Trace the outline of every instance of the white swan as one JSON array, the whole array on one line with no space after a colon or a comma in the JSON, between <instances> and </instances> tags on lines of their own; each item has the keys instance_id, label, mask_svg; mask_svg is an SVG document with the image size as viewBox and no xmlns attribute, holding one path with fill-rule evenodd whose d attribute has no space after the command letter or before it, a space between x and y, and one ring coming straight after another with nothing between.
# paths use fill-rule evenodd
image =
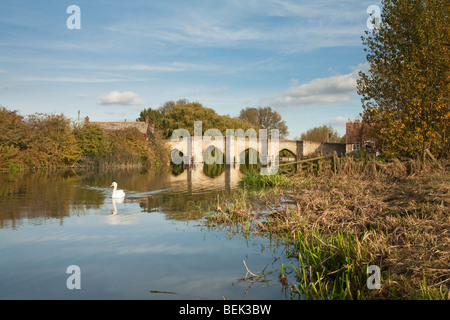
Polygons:
<instances>
[{"instance_id":1,"label":"white swan","mask_svg":"<svg viewBox=\"0 0 450 320\"><path fill-rule=\"evenodd\" d=\"M124 198L125 196L125 194L123 190L117 190L117 184L118 183L114 182L110 185L110 187L114 187L112 195L112 198Z\"/></svg>"}]
</instances>

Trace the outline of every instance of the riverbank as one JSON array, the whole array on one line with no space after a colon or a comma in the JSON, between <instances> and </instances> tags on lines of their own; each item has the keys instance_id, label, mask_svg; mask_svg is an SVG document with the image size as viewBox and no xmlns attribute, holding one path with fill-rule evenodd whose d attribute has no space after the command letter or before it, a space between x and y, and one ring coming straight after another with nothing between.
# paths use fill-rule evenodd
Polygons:
<instances>
[{"instance_id":1,"label":"riverbank","mask_svg":"<svg viewBox=\"0 0 450 320\"><path fill-rule=\"evenodd\" d=\"M303 171L288 178L260 177L271 181L269 188L251 191L249 182L258 178L248 176L243 179L247 185L231 198L220 200L211 208L207 224L234 226L238 232L251 232L284 239L289 260L280 276L280 281L289 288L292 298L311 299L450 299L450 234L450 188L449 161L441 161L442 169L432 162L424 165L419 161L411 160L403 162L397 160L387 163L357 161L350 158L343 158L335 165L328 160L318 165L319 170L308 173ZM295 273L296 283L286 283L286 273ZM379 289L372 269L380 269L380 285Z\"/></svg>"},{"instance_id":2,"label":"riverbank","mask_svg":"<svg viewBox=\"0 0 450 320\"><path fill-rule=\"evenodd\" d=\"M71 167L102 167L150 165L157 165L167 163L171 155L159 133L155 133L149 136L145 135L135 127L125 128L118 130L106 130L97 124L88 122L74 122L62 114L37 114L25 116L20 115L16 110L12 111L0 106L0 170L13 172L30 169L51 169Z\"/></svg>"}]
</instances>

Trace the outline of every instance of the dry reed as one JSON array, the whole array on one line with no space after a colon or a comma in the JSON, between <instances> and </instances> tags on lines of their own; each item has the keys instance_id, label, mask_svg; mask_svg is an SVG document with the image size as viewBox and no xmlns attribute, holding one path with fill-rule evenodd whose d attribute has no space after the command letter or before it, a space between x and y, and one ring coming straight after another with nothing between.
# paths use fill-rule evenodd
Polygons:
<instances>
[{"instance_id":1,"label":"dry reed","mask_svg":"<svg viewBox=\"0 0 450 320\"><path fill-rule=\"evenodd\" d=\"M279 188L250 193L245 190L233 198L217 204L218 209L210 220L218 223L246 225L245 231L275 234L288 238L290 244L296 248L296 256L302 259L297 266L299 283L292 292L304 298L337 298L448 299L450 294L450 188L449 161L441 161L441 166L416 160L401 161L397 160L387 163L381 163L374 160L362 161L337 157L318 162L316 169L301 170L290 178L290 188ZM382 273L382 286L380 290L368 290L362 280L367 278L367 265L379 265ZM315 261L319 255L322 260Z\"/></svg>"}]
</instances>

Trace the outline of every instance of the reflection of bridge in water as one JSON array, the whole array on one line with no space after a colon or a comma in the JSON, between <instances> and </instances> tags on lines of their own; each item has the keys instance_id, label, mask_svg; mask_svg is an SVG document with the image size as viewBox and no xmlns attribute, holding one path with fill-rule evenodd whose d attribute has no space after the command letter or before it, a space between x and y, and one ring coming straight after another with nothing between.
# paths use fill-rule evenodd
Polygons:
<instances>
[{"instance_id":1,"label":"reflection of bridge in water","mask_svg":"<svg viewBox=\"0 0 450 320\"><path fill-rule=\"evenodd\" d=\"M182 165L185 169L179 174L170 176L169 180L171 184L175 185L183 191L181 192L196 193L208 191L223 190L230 190L238 185L239 180L243 174L240 170L239 165L223 165L223 172L214 177L210 177L205 173L203 164L195 164L193 165Z\"/></svg>"}]
</instances>

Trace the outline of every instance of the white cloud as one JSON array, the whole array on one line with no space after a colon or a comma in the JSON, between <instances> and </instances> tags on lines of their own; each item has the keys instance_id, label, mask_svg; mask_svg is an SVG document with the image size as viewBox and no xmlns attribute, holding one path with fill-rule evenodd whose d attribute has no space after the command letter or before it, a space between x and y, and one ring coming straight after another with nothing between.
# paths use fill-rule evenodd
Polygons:
<instances>
[{"instance_id":1,"label":"white cloud","mask_svg":"<svg viewBox=\"0 0 450 320\"><path fill-rule=\"evenodd\" d=\"M293 86L299 85L298 84L299 80L295 78L291 78L290 83L291 88Z\"/></svg>"},{"instance_id":2,"label":"white cloud","mask_svg":"<svg viewBox=\"0 0 450 320\"><path fill-rule=\"evenodd\" d=\"M356 67L352 67L353 72L342 75L336 75L326 78L317 78L310 81L310 82L298 85L295 81L291 81L290 87L284 92L264 99L263 100L276 107L298 107L317 104L329 104L339 102L347 102L351 100L351 96L356 93L356 81L358 77L358 72L362 69L366 69L367 68L366 64L361 64Z\"/></svg>"},{"instance_id":3,"label":"white cloud","mask_svg":"<svg viewBox=\"0 0 450 320\"><path fill-rule=\"evenodd\" d=\"M228 87L226 86L222 86L224 87L215 88L210 91L213 93L220 93L228 90Z\"/></svg>"},{"instance_id":4,"label":"white cloud","mask_svg":"<svg viewBox=\"0 0 450 320\"><path fill-rule=\"evenodd\" d=\"M127 78L121 77L123 78L115 77L117 78L107 77L100 78L90 77L66 77L58 76L56 77L26 77L20 78L21 81L40 82L53 82L76 83L110 83L126 81L143 81L146 79L140 78Z\"/></svg>"},{"instance_id":5,"label":"white cloud","mask_svg":"<svg viewBox=\"0 0 450 320\"><path fill-rule=\"evenodd\" d=\"M230 45L232 43L244 43L247 41L256 41L266 37L261 30L257 30L256 28L248 27L230 26L228 20L200 17L196 14L190 14L189 23L175 21L169 25L162 23L142 21L137 27L135 21L129 22L125 22L120 25L109 26L104 29L115 34L125 34L139 37L140 38L149 38L153 39L159 43L174 43L178 45L199 46L215 46L222 47ZM153 32L148 32L149 29Z\"/></svg>"},{"instance_id":6,"label":"white cloud","mask_svg":"<svg viewBox=\"0 0 450 320\"><path fill-rule=\"evenodd\" d=\"M368 7L361 6L353 1L345 0L338 2L329 0L303 4L296 1L272 0L252 0L248 1L233 1L212 5L185 7L180 10L173 10L173 16L165 17L161 21L157 16L152 19L137 17L104 27L105 31L116 36L129 37L138 37L154 43L160 43L166 45L175 44L178 48L186 46L191 47L234 47L281 51L287 53L310 51L319 48L342 46L360 46L366 19L364 9ZM278 17L272 24L273 17Z\"/></svg>"},{"instance_id":7,"label":"white cloud","mask_svg":"<svg viewBox=\"0 0 450 320\"><path fill-rule=\"evenodd\" d=\"M123 92L113 91L105 95L100 96L97 100L97 104L106 105L116 104L123 105L136 105L143 104L143 100L141 99L137 93L131 92Z\"/></svg>"},{"instance_id":8,"label":"white cloud","mask_svg":"<svg viewBox=\"0 0 450 320\"><path fill-rule=\"evenodd\" d=\"M1 69L0 70L0 74L6 74L7 72L7 70Z\"/></svg>"},{"instance_id":9,"label":"white cloud","mask_svg":"<svg viewBox=\"0 0 450 320\"><path fill-rule=\"evenodd\" d=\"M350 119L346 117L340 116L338 116L336 117L330 121L329 122L330 125L335 126L345 126L345 125Z\"/></svg>"},{"instance_id":10,"label":"white cloud","mask_svg":"<svg viewBox=\"0 0 450 320\"><path fill-rule=\"evenodd\" d=\"M174 61L174 62L162 64L153 65L149 64L139 64L117 65L109 65L95 64L65 63L59 66L60 68L67 69L76 69L107 71L151 71L172 72L195 71L203 71L216 70L220 67L212 64L200 64L196 63L182 62Z\"/></svg>"}]
</instances>

